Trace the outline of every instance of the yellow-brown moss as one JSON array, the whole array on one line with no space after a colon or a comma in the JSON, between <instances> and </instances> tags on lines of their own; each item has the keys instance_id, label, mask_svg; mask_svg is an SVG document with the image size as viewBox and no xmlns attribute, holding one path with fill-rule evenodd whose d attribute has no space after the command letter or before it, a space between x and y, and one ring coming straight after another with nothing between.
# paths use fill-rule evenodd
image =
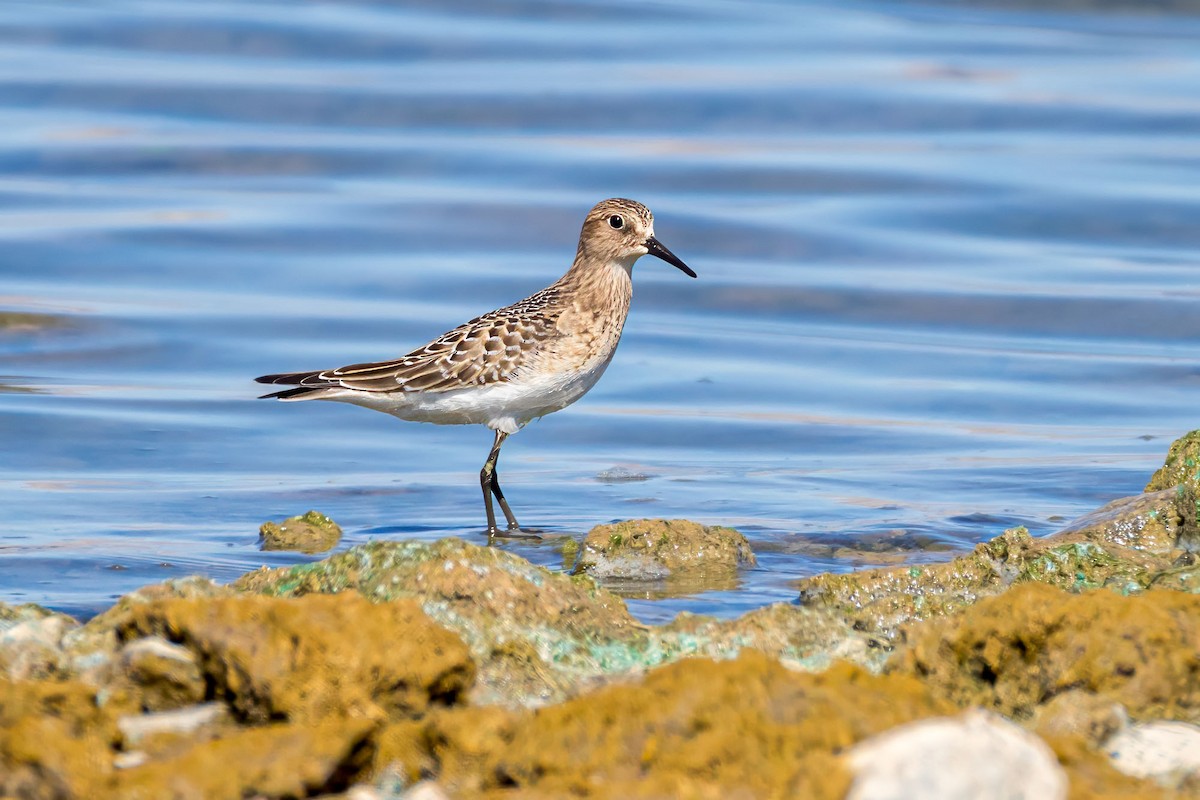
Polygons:
<instances>
[{"instance_id":1,"label":"yellow-brown moss","mask_svg":"<svg viewBox=\"0 0 1200 800\"><path fill-rule=\"evenodd\" d=\"M1135 716L1159 718L1189 718L1200 712L1200 600L1198 596L1168 591L1155 591L1127 598L1110 592L1090 592L1074 595L1041 584L1024 584L994 598L985 599L961 614L913 630L911 645L899 654L891 670L920 676L934 690L961 706L980 705L1017 718L1030 718L1038 706L1069 690L1082 690L1121 703Z\"/></svg>"},{"instance_id":2,"label":"yellow-brown moss","mask_svg":"<svg viewBox=\"0 0 1200 800\"><path fill-rule=\"evenodd\" d=\"M171 799L238 800L249 797L276 798L302 798L344 790L367 769L374 751L370 736L375 726L368 720L326 720L316 725L272 725L235 732L227 737L197 745L178 757L125 770L119 776L116 795L124 800L167 800Z\"/></svg>"},{"instance_id":3,"label":"yellow-brown moss","mask_svg":"<svg viewBox=\"0 0 1200 800\"><path fill-rule=\"evenodd\" d=\"M332 519L316 511L311 511L289 518L282 523L266 522L259 529L261 549L266 550L298 551L305 553L320 553L332 549L342 539L342 530Z\"/></svg>"},{"instance_id":4,"label":"yellow-brown moss","mask_svg":"<svg viewBox=\"0 0 1200 800\"><path fill-rule=\"evenodd\" d=\"M478 701L516 705L562 699L562 688L580 677L641 667L646 656L646 629L631 617L622 600L584 576L571 577L534 565L514 554L453 539L432 542L373 542L348 549L320 562L285 569L261 570L245 575L233 585L239 590L283 597L353 590L374 602L388 602L403 598L416 599L433 619L463 637L480 667L480 678L473 696ZM510 658L520 646L537 658ZM529 688L525 697L512 690L521 685ZM505 674L504 670L525 669L521 675Z\"/></svg>"},{"instance_id":5,"label":"yellow-brown moss","mask_svg":"<svg viewBox=\"0 0 1200 800\"><path fill-rule=\"evenodd\" d=\"M795 673L759 653L748 652L731 662L691 659L654 670L639 684L611 686L568 702L508 718L492 718L483 725L477 715L465 711L445 712L430 718L430 741L441 765L440 782L463 794L482 792L490 796L667 797L841 797L849 783L835 753L870 735L902 722L947 712L949 706L932 698L917 681L899 676L879 677L845 664L820 674Z\"/></svg>"},{"instance_id":6,"label":"yellow-brown moss","mask_svg":"<svg viewBox=\"0 0 1200 800\"><path fill-rule=\"evenodd\" d=\"M18 683L0 680L0 796L26 798L30 800L106 797L113 771L113 748L118 736L112 716L97 705L94 690L76 682L25 681Z\"/></svg>"},{"instance_id":7,"label":"yellow-brown moss","mask_svg":"<svg viewBox=\"0 0 1200 800\"><path fill-rule=\"evenodd\" d=\"M1165 790L1148 780L1140 780L1125 775L1115 769L1101 751L1094 748L1083 737L1063 736L1044 736L1045 741L1055 753L1068 775L1068 800L1170 800L1178 796Z\"/></svg>"},{"instance_id":8,"label":"yellow-brown moss","mask_svg":"<svg viewBox=\"0 0 1200 800\"><path fill-rule=\"evenodd\" d=\"M216 694L247 722L260 723L275 720L311 721L328 715L413 716L423 713L431 703L452 702L469 688L475 671L464 644L453 634L431 621L413 601L373 604L353 594L317 595L288 601L263 597L212 598L205 600L167 600L136 606L119 633L122 639L157 634L195 651L203 673L215 688Z\"/></svg>"},{"instance_id":9,"label":"yellow-brown moss","mask_svg":"<svg viewBox=\"0 0 1200 800\"><path fill-rule=\"evenodd\" d=\"M663 579L669 583L686 582L692 590L702 590L707 580L724 589L731 588L740 567L755 565L756 560L744 535L732 528L717 526L706 526L687 520L640 519L596 526L586 536L574 572L590 574L600 578L629 579Z\"/></svg>"},{"instance_id":10,"label":"yellow-brown moss","mask_svg":"<svg viewBox=\"0 0 1200 800\"><path fill-rule=\"evenodd\" d=\"M1189 487L1193 489L1200 488L1200 430L1195 430L1174 441L1170 447L1163 466L1156 471L1144 489L1147 493L1181 486Z\"/></svg>"}]
</instances>

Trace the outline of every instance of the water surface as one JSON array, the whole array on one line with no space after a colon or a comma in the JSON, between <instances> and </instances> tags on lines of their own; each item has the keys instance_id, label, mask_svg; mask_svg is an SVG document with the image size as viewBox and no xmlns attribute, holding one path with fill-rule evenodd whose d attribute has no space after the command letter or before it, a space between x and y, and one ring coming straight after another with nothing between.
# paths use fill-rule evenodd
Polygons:
<instances>
[{"instance_id":1,"label":"water surface","mask_svg":"<svg viewBox=\"0 0 1200 800\"><path fill-rule=\"evenodd\" d=\"M89 614L135 586L197 571L224 581L254 567L302 558L257 550L257 525L316 507L344 525L347 545L376 538L484 537L477 475L491 440L484 428L420 426L340 404L258 402L252 376L394 357L479 313L512 302L553 281L568 267L584 211L604 196L633 196L655 209L657 235L701 274L696 282L650 258L637 265L635 300L620 351L601 383L578 405L531 425L505 445L503 479L522 521L561 535L632 516L684 517L741 528L761 555L737 590L633 602L643 619L667 619L682 609L726 615L792 596L795 577L863 563L835 556L833 543L885 543L915 561L939 558L1019 524L1041 535L1111 499L1139 491L1173 438L1196 426L1200 193L1200 19L1185 14L893 3L656 2L253 3L112 0L97 3L11 2L0 7L0 502L0 598ZM562 564L553 544L504 544L540 564Z\"/></svg>"}]
</instances>

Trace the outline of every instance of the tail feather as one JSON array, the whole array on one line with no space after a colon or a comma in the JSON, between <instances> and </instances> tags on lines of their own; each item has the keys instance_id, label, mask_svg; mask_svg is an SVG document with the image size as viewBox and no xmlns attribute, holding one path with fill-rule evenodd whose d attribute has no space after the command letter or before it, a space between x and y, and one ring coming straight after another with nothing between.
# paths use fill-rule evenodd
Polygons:
<instances>
[{"instance_id":1,"label":"tail feather","mask_svg":"<svg viewBox=\"0 0 1200 800\"><path fill-rule=\"evenodd\" d=\"M296 387L259 396L258 399L280 399L285 400L289 399L300 398L311 393L322 391L320 388L300 387Z\"/></svg>"},{"instance_id":2,"label":"tail feather","mask_svg":"<svg viewBox=\"0 0 1200 800\"><path fill-rule=\"evenodd\" d=\"M288 385L296 387L275 392L260 396L259 399L302 399L308 395L317 393L336 385L320 378L320 372L312 372L288 373L266 375L255 378L256 382L265 384Z\"/></svg>"},{"instance_id":3,"label":"tail feather","mask_svg":"<svg viewBox=\"0 0 1200 800\"><path fill-rule=\"evenodd\" d=\"M311 372L286 373L266 375L254 378L255 382L266 384L299 385L307 379L317 378L320 374L319 370Z\"/></svg>"}]
</instances>

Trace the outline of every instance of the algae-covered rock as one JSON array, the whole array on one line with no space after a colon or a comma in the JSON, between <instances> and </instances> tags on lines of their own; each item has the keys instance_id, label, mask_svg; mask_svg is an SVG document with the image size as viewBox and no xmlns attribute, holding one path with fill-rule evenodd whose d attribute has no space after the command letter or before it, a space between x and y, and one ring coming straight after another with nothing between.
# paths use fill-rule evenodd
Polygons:
<instances>
[{"instance_id":1,"label":"algae-covered rock","mask_svg":"<svg viewBox=\"0 0 1200 800\"><path fill-rule=\"evenodd\" d=\"M67 316L25 312L7 311L0 311L0 333L31 333L68 327L73 324L72 318Z\"/></svg>"},{"instance_id":2,"label":"algae-covered rock","mask_svg":"<svg viewBox=\"0 0 1200 800\"><path fill-rule=\"evenodd\" d=\"M1145 489L1147 493L1183 486L1194 490L1200 488L1200 430L1194 430L1176 440L1169 449L1164 465L1154 473Z\"/></svg>"},{"instance_id":3,"label":"algae-covered rock","mask_svg":"<svg viewBox=\"0 0 1200 800\"><path fill-rule=\"evenodd\" d=\"M94 690L75 681L14 681L0 680L0 796L43 800L106 797L113 773L113 747L118 737L114 717L96 703Z\"/></svg>"},{"instance_id":4,"label":"algae-covered rock","mask_svg":"<svg viewBox=\"0 0 1200 800\"><path fill-rule=\"evenodd\" d=\"M977 546L973 553L944 564L921 565L863 570L849 574L821 574L798 581L800 603L805 606L838 611L858 627L887 639L895 638L902 624L952 613L968 606L983 596L1000 591L1015 580L1020 572L1014 565L1022 563L1024 555L1035 545L1025 529L1013 529L991 541Z\"/></svg>"},{"instance_id":5,"label":"algae-covered rock","mask_svg":"<svg viewBox=\"0 0 1200 800\"><path fill-rule=\"evenodd\" d=\"M63 637L62 644L70 673L93 685L102 685L110 679L111 663L122 642L118 641L117 630L129 621L134 609L144 604L170 598L203 598L229 596L232 591L202 576L189 576L146 586L123 596L111 607L82 625L67 632Z\"/></svg>"},{"instance_id":6,"label":"algae-covered rock","mask_svg":"<svg viewBox=\"0 0 1200 800\"><path fill-rule=\"evenodd\" d=\"M120 773L117 794L123 800L192 800L242 800L246 798L305 798L345 790L369 763L371 750L369 740L375 726L367 719L336 719L310 725L275 724L241 731L191 748L179 756L124 770Z\"/></svg>"},{"instance_id":7,"label":"algae-covered rock","mask_svg":"<svg viewBox=\"0 0 1200 800\"><path fill-rule=\"evenodd\" d=\"M1093 542L1112 544L1120 547L1160 554L1169 553L1176 547L1186 522L1179 504L1179 492L1174 488L1164 490L1118 499L1070 523L1056 535L1062 540L1073 533Z\"/></svg>"},{"instance_id":8,"label":"algae-covered rock","mask_svg":"<svg viewBox=\"0 0 1200 800\"><path fill-rule=\"evenodd\" d=\"M740 567L756 565L755 558L745 537L734 529L717 526L705 526L686 520L641 519L596 526L588 533L573 571L577 574L587 574L602 580L647 581L667 581L668 585L686 583L685 592L711 588L729 589Z\"/></svg>"},{"instance_id":9,"label":"algae-covered rock","mask_svg":"<svg viewBox=\"0 0 1200 800\"><path fill-rule=\"evenodd\" d=\"M1090 747L1096 747L1127 724L1127 715L1123 707L1108 697L1097 695L1080 688L1072 688L1054 696L1037 708L1033 720L1035 729L1042 737L1073 737L1082 740Z\"/></svg>"},{"instance_id":10,"label":"algae-covered rock","mask_svg":"<svg viewBox=\"0 0 1200 800\"><path fill-rule=\"evenodd\" d=\"M195 738L201 730L215 733L219 727L228 727L229 721L226 707L220 703L210 702L168 710L119 717L116 721L122 737L126 760L131 756L140 763L145 761L148 757L144 750L133 750L129 748L141 748L160 751L166 746L174 745L176 750L186 749L182 740ZM199 741L191 740L185 744L195 744Z\"/></svg>"},{"instance_id":11,"label":"algae-covered rock","mask_svg":"<svg viewBox=\"0 0 1200 800\"><path fill-rule=\"evenodd\" d=\"M456 709L431 716L429 738L435 744L441 764L439 780L456 797L484 791L493 797L775 797L842 798L849 780L834 753L893 725L947 712L948 706L931 697L917 681L899 676L879 677L845 664L819 674L795 673L761 654L749 652L732 661L689 659L651 671L640 684L611 686L555 706L504 718L480 719L473 711Z\"/></svg>"},{"instance_id":12,"label":"algae-covered rock","mask_svg":"<svg viewBox=\"0 0 1200 800\"><path fill-rule=\"evenodd\" d=\"M1122 705L1136 718L1189 719L1200 713L1200 596L1168 591L1154 591L1126 598L1110 592L1087 592L1076 596L1048 586L1032 583L1018 586L997 597L986 599L960 614L910 630L911 644L899 653L889 670L921 677L930 688L960 706L980 706L1020 719L1031 718L1040 706L1069 691L1080 690Z\"/></svg>"},{"instance_id":13,"label":"algae-covered rock","mask_svg":"<svg viewBox=\"0 0 1200 800\"><path fill-rule=\"evenodd\" d=\"M138 606L117 633L125 641L144 636L160 636L194 651L207 683L243 720L257 724L273 720L313 721L330 716L353 715L373 719L389 716L417 716L434 704L454 702L469 688L475 671L464 645L456 636L433 622L411 600L375 605L354 594L305 597L288 601L265 597L233 597L198 600L170 599Z\"/></svg>"},{"instance_id":14,"label":"algae-covered rock","mask_svg":"<svg viewBox=\"0 0 1200 800\"><path fill-rule=\"evenodd\" d=\"M890 640L896 638L903 624L950 615L1020 583L1038 582L1075 592L1104 587L1123 594L1140 592L1176 575L1179 539L1192 529L1182 521L1177 492L1166 492L1118 501L1051 536L1033 540L1024 528L1012 529L987 542L977 545L973 552L946 563L870 569L847 574L826 573L797 581L801 604L837 611L858 627ZM1182 581L1191 581L1190 573L1181 576Z\"/></svg>"},{"instance_id":15,"label":"algae-covered rock","mask_svg":"<svg viewBox=\"0 0 1200 800\"><path fill-rule=\"evenodd\" d=\"M974 800L1066 800L1068 781L1053 752L1041 739L997 715L973 710L957 717L921 720L886 731L856 745L847 755L855 776L846 800L939 800L946 798L970 798Z\"/></svg>"},{"instance_id":16,"label":"algae-covered rock","mask_svg":"<svg viewBox=\"0 0 1200 800\"><path fill-rule=\"evenodd\" d=\"M417 599L431 618L460 634L470 647L479 670L473 700L515 707L540 705L561 700L599 680L640 671L692 655L732 658L744 649L758 649L808 669L822 668L839 657L877 666L883 659L867 634L853 631L846 622L825 611L778 606L752 613L742 620L722 621L686 616L666 627L649 627L634 621L620 598L599 586L588 576L567 576L534 565L514 554L453 539L436 542L371 542L316 563L249 573L233 584L239 590L283 597L354 589L373 600Z\"/></svg>"},{"instance_id":17,"label":"algae-covered rock","mask_svg":"<svg viewBox=\"0 0 1200 800\"><path fill-rule=\"evenodd\" d=\"M31 679L46 678L68 674L69 666L63 651L63 637L80 624L72 618L32 604L13 606L0 603L0 672L12 679Z\"/></svg>"},{"instance_id":18,"label":"algae-covered rock","mask_svg":"<svg viewBox=\"0 0 1200 800\"><path fill-rule=\"evenodd\" d=\"M414 598L431 618L464 637L479 665L480 700L518 705L562 698L563 687L581 676L644 667L646 629L630 616L622 600L585 577L572 577L540 568L515 555L496 548L480 547L454 538L433 542L373 542L352 548L316 563L249 573L233 584L237 590L281 597L354 590L377 602ZM511 658L513 641L527 644L516 661Z\"/></svg>"},{"instance_id":19,"label":"algae-covered rock","mask_svg":"<svg viewBox=\"0 0 1200 800\"><path fill-rule=\"evenodd\" d=\"M169 642L156 635L131 641L123 647L113 665L114 675L105 682L107 692L116 692L118 684L133 697L140 711L161 711L192 705L200 702L206 697L207 685L195 654L186 648Z\"/></svg>"},{"instance_id":20,"label":"algae-covered rock","mask_svg":"<svg viewBox=\"0 0 1200 800\"><path fill-rule=\"evenodd\" d=\"M296 551L310 554L328 551L338 544L342 536L342 530L332 519L316 511L311 510L302 515L294 516L281 523L266 522L259 529L261 549L269 551Z\"/></svg>"},{"instance_id":21,"label":"algae-covered rock","mask_svg":"<svg viewBox=\"0 0 1200 800\"><path fill-rule=\"evenodd\" d=\"M806 608L787 603L778 603L753 610L737 618L722 620L684 613L668 624L655 627L650 635L664 652L664 662L686 655L696 655L714 658L733 658L746 649L768 654L796 670L815 671L826 669L836 660L844 660L876 670L881 668L889 652L874 636L856 629L839 615L823 609Z\"/></svg>"}]
</instances>

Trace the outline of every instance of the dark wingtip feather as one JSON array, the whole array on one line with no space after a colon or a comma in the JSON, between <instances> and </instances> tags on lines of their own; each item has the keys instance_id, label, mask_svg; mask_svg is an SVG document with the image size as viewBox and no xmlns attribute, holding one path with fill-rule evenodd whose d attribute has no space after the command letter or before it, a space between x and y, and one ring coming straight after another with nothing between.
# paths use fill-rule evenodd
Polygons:
<instances>
[{"instance_id":1,"label":"dark wingtip feather","mask_svg":"<svg viewBox=\"0 0 1200 800\"><path fill-rule=\"evenodd\" d=\"M297 387L267 394L258 397L258 399L288 399L304 395L312 392L319 391L319 388L305 387Z\"/></svg>"},{"instance_id":2,"label":"dark wingtip feather","mask_svg":"<svg viewBox=\"0 0 1200 800\"><path fill-rule=\"evenodd\" d=\"M254 378L255 382L267 384L289 384L293 385L298 384L306 378L318 373L305 372L303 373L290 373L274 374L261 376Z\"/></svg>"}]
</instances>

